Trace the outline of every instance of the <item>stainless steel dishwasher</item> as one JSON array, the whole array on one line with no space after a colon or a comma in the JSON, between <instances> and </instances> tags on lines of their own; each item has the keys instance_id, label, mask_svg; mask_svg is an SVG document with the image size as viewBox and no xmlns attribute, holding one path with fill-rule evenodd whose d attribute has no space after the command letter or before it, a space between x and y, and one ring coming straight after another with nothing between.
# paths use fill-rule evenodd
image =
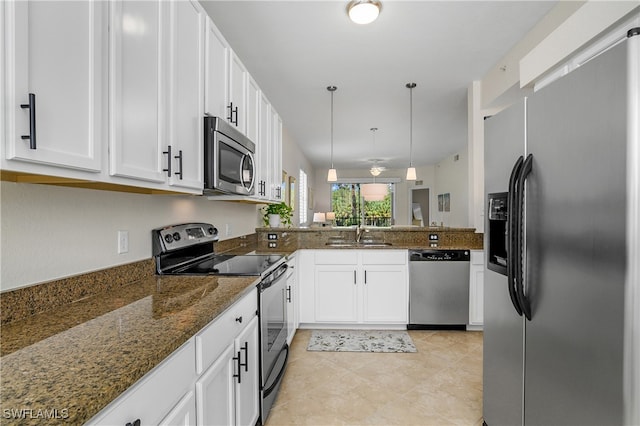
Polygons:
<instances>
[{"instance_id":1,"label":"stainless steel dishwasher","mask_svg":"<svg viewBox=\"0 0 640 426\"><path fill-rule=\"evenodd\" d=\"M469 276L470 254L469 250L423 249L425 250L409 250L409 272L410 292L408 329L442 329L465 330L469 319Z\"/></svg>"}]
</instances>

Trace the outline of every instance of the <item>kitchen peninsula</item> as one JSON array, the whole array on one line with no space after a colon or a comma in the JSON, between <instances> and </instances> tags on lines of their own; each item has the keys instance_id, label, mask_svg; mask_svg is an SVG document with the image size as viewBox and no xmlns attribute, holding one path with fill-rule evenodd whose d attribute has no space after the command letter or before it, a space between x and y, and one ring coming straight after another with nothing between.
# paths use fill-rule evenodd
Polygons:
<instances>
[{"instance_id":1,"label":"kitchen peninsula","mask_svg":"<svg viewBox=\"0 0 640 426\"><path fill-rule=\"evenodd\" d=\"M483 250L483 234L475 232L474 228L424 227L395 226L386 228L378 227L366 227L361 230L360 239L361 244L349 244L356 243L357 231L356 227L264 228L257 228L257 249L261 251L274 252L292 252L299 249L358 248L379 248L383 245L389 249L408 249L431 248Z\"/></svg>"}]
</instances>

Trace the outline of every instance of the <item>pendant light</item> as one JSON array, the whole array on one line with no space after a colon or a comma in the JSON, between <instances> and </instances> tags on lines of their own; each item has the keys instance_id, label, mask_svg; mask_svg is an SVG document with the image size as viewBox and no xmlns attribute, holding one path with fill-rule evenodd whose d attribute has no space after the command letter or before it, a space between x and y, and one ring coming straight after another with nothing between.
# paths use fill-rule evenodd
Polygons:
<instances>
[{"instance_id":1,"label":"pendant light","mask_svg":"<svg viewBox=\"0 0 640 426\"><path fill-rule=\"evenodd\" d=\"M365 201L382 201L386 195L388 191L387 185L382 183L375 183L375 177L379 175L381 171L381 168L377 167L377 160L374 160L375 165L369 170L373 176L373 183L365 184L361 185L361 194ZM373 136L373 143L372 150L375 154L375 133L379 128L371 128Z\"/></svg>"},{"instance_id":2,"label":"pendant light","mask_svg":"<svg viewBox=\"0 0 640 426\"><path fill-rule=\"evenodd\" d=\"M380 12L381 6L380 2L371 0L352 0L347 7L349 17L354 23L363 25L368 24L376 20Z\"/></svg>"},{"instance_id":3,"label":"pendant light","mask_svg":"<svg viewBox=\"0 0 640 426\"><path fill-rule=\"evenodd\" d=\"M334 93L338 88L335 86L328 86L327 89L331 94L331 167L328 171L327 182L337 182L337 173L333 163L333 105L333 99Z\"/></svg>"},{"instance_id":4,"label":"pendant light","mask_svg":"<svg viewBox=\"0 0 640 426\"><path fill-rule=\"evenodd\" d=\"M412 98L412 90L416 87L416 83L407 83L406 86L410 91L410 162L409 166L407 170L406 179L408 181L414 181L417 179L415 167L413 167L412 158L412 124L413 112L412 103L413 105Z\"/></svg>"}]
</instances>

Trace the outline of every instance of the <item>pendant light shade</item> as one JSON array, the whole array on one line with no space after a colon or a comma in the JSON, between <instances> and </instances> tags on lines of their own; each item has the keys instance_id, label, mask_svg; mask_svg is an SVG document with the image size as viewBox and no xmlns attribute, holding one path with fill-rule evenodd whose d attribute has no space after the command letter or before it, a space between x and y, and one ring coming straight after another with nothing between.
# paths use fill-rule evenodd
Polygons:
<instances>
[{"instance_id":1,"label":"pendant light shade","mask_svg":"<svg viewBox=\"0 0 640 426\"><path fill-rule=\"evenodd\" d=\"M368 24L376 20L379 15L381 6L380 2L369 0L354 0L348 4L348 14L350 18L354 23L363 25Z\"/></svg>"},{"instance_id":2,"label":"pendant light shade","mask_svg":"<svg viewBox=\"0 0 640 426\"><path fill-rule=\"evenodd\" d=\"M328 172L327 178L327 182L337 182L337 172L334 167L333 160L333 126L334 128L333 121L333 97L334 93L338 88L335 86L328 86L327 89L331 94L331 166Z\"/></svg>"},{"instance_id":3,"label":"pendant light shade","mask_svg":"<svg viewBox=\"0 0 640 426\"><path fill-rule=\"evenodd\" d=\"M370 172L373 176L373 183L361 184L361 194L365 201L383 201L388 192L387 184L380 183L376 183L375 178L382 172L382 168L377 166L377 160L375 160L375 164L370 170ZM372 151L375 153L375 133L379 128L371 128L371 130L373 137Z\"/></svg>"},{"instance_id":4,"label":"pendant light shade","mask_svg":"<svg viewBox=\"0 0 640 426\"><path fill-rule=\"evenodd\" d=\"M410 121L409 119L410 125L410 162L409 166L407 170L406 179L408 181L414 181L417 179L415 167L413 167L412 160L412 122L413 114L412 103L413 105L412 98L412 90L416 87L416 83L407 83L406 86L410 91Z\"/></svg>"},{"instance_id":5,"label":"pendant light shade","mask_svg":"<svg viewBox=\"0 0 640 426\"><path fill-rule=\"evenodd\" d=\"M407 169L406 180L411 181L415 181L417 178L416 171L415 167L410 167Z\"/></svg>"},{"instance_id":6,"label":"pendant light shade","mask_svg":"<svg viewBox=\"0 0 640 426\"><path fill-rule=\"evenodd\" d=\"M369 183L361 185L361 194L366 201L383 201L388 192L388 185L383 183Z\"/></svg>"}]
</instances>

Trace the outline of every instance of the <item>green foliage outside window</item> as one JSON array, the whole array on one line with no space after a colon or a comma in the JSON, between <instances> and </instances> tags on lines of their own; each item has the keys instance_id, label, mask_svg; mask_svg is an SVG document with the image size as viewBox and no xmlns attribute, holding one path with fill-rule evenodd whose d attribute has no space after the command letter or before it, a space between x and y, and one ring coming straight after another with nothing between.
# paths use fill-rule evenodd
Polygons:
<instances>
[{"instance_id":1,"label":"green foliage outside window","mask_svg":"<svg viewBox=\"0 0 640 426\"><path fill-rule=\"evenodd\" d=\"M341 184L331 184L331 207L336 216L335 226L349 226L362 224L363 213L361 209L364 209L364 226L390 226L392 223L392 184L389 184L389 189L385 198L381 201L363 201L360 195L360 184Z\"/></svg>"}]
</instances>

